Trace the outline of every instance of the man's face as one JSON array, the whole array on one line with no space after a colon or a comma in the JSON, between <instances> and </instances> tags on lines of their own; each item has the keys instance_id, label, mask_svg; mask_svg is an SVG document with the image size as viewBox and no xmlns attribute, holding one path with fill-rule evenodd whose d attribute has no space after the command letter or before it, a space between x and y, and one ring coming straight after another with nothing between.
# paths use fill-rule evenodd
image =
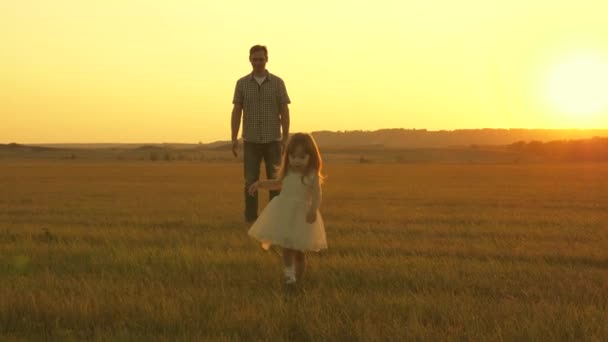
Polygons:
<instances>
[{"instance_id":1,"label":"man's face","mask_svg":"<svg viewBox=\"0 0 608 342\"><path fill-rule=\"evenodd\" d=\"M266 55L264 51L257 51L250 55L250 61L254 70L260 72L264 71L265 70L265 66L268 60Z\"/></svg>"}]
</instances>

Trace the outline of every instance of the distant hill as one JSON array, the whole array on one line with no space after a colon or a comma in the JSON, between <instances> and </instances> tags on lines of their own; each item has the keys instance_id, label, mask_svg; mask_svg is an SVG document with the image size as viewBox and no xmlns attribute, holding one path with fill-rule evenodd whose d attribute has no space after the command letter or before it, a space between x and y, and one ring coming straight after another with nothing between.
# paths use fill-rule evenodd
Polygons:
<instances>
[{"instance_id":1,"label":"distant hill","mask_svg":"<svg viewBox=\"0 0 608 342\"><path fill-rule=\"evenodd\" d=\"M547 142L533 141L528 142L520 141L507 146L507 150L525 156L536 156L541 157L545 160L562 161L608 161L608 138L602 138L596 137L590 139L568 140L559 140Z\"/></svg>"},{"instance_id":2,"label":"distant hill","mask_svg":"<svg viewBox=\"0 0 608 342\"><path fill-rule=\"evenodd\" d=\"M523 132L506 130L501 132L482 130L471 132L432 132L404 130L384 130L372 132L314 132L322 149L324 160L334 162L360 163L389 162L406 163L429 162L454 163L517 163L540 162L585 162L589 161L604 162L608 161L608 133L605 138L594 135L606 133L602 130L584 131L557 131ZM78 149L77 145L61 144L56 147L23 145L15 143L0 145L0 159L51 159L96 160L196 161L215 162L241 162L242 152L236 159L230 152L231 146L230 142L215 142L211 144L143 144L105 145L94 149L89 143ZM541 137L559 136L559 139L540 141ZM442 144L438 147L421 147L433 143ZM591 138L575 139L571 137L591 136ZM418 136L419 140L412 140L412 136ZM508 143L501 143L509 138Z\"/></svg>"},{"instance_id":3,"label":"distant hill","mask_svg":"<svg viewBox=\"0 0 608 342\"><path fill-rule=\"evenodd\" d=\"M520 141L540 141L545 142L559 140L584 139L603 136L608 138L608 129L586 130L514 129L474 129L430 131L425 129L384 129L375 131L348 131L338 132L324 131L312 132L320 147L321 146L343 147L350 146L381 146L387 148L436 148L478 145L482 146L505 145Z\"/></svg>"},{"instance_id":4,"label":"distant hill","mask_svg":"<svg viewBox=\"0 0 608 342\"><path fill-rule=\"evenodd\" d=\"M313 133L325 156L330 158L366 161L367 159L376 160L418 161L431 160L501 161L534 159L575 160L606 160L604 140L596 140L602 137L608 137L608 129L585 130L517 129L474 129L430 131L423 129L384 129L373 131L318 131ZM85 159L154 160L177 160L236 161L230 152L231 141L216 141L211 143L186 144L182 143L167 143L123 144L117 143L95 144L56 144L26 145L15 143L0 145L0 158L38 158ZM584 152L585 157L574 157L582 154L583 148L588 150L592 147L594 153ZM594 138L593 143L584 143L579 141Z\"/></svg>"},{"instance_id":5,"label":"distant hill","mask_svg":"<svg viewBox=\"0 0 608 342\"><path fill-rule=\"evenodd\" d=\"M520 141L535 141L546 142L560 140L588 139L595 137L608 137L608 129L506 129L469 129L432 131L424 129L383 129L374 131L317 131L312 133L320 147L349 148L438 148L475 145L484 146L498 146L511 144ZM153 147L157 149L212 150L221 151L230 150L231 146L230 140L207 143L190 144L176 143L106 144L39 144L35 146L69 149L79 149L83 148L96 149L149 149Z\"/></svg>"},{"instance_id":6,"label":"distant hill","mask_svg":"<svg viewBox=\"0 0 608 342\"><path fill-rule=\"evenodd\" d=\"M0 144L0 150L2 151L6 151L15 152L24 151L41 152L53 150L57 150L57 149L49 147L41 146L36 146L26 145L14 143L11 143L7 144Z\"/></svg>"},{"instance_id":7,"label":"distant hill","mask_svg":"<svg viewBox=\"0 0 608 342\"><path fill-rule=\"evenodd\" d=\"M53 144L31 144L27 146L38 146L59 149L125 149L152 148L152 147L161 149L170 148L190 148L194 146L200 146L197 144L171 143L55 143ZM206 144L199 144L204 145Z\"/></svg>"},{"instance_id":8,"label":"distant hill","mask_svg":"<svg viewBox=\"0 0 608 342\"><path fill-rule=\"evenodd\" d=\"M366 149L383 148L434 148L459 147L475 145L482 146L501 146L520 141L537 141L546 142L560 140L586 139L596 137L608 137L608 129L582 130L583 129L567 130L537 129L473 129L432 131L424 129L383 129L374 131L317 131L312 133L320 147L341 148L362 148ZM230 141L219 141L212 144L204 144L205 148L220 150L229 150L231 146Z\"/></svg>"}]
</instances>

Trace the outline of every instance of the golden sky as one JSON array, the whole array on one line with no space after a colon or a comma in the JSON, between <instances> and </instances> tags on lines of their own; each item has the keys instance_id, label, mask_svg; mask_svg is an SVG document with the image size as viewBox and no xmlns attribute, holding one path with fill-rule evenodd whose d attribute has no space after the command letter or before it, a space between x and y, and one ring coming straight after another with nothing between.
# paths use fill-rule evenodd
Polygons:
<instances>
[{"instance_id":1,"label":"golden sky","mask_svg":"<svg viewBox=\"0 0 608 342\"><path fill-rule=\"evenodd\" d=\"M247 52L254 43L269 46L268 70L284 79L291 99L291 131L377 129L395 127L437 129L478 128L608 128L608 0L451 0L289 1L119 0L92 1L74 0L0 0L0 143L103 142L188 142L229 140L231 101L236 80L251 71Z\"/></svg>"}]
</instances>

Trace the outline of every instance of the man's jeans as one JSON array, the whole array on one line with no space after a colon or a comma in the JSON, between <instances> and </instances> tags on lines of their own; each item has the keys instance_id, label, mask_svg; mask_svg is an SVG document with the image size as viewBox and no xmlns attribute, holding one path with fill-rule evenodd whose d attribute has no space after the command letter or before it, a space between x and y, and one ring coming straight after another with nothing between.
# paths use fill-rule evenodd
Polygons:
<instances>
[{"instance_id":1,"label":"man's jeans","mask_svg":"<svg viewBox=\"0 0 608 342\"><path fill-rule=\"evenodd\" d=\"M266 175L269 180L275 178L277 172L276 167L280 166L281 158L281 141L266 143L255 143L244 141L244 165L245 187L244 191L245 199L245 221L252 222L256 220L258 215L258 191L252 196L248 194L248 187L260 179L260 168L262 159L264 160L266 169ZM270 200L281 192L278 190L273 190L268 192Z\"/></svg>"}]
</instances>

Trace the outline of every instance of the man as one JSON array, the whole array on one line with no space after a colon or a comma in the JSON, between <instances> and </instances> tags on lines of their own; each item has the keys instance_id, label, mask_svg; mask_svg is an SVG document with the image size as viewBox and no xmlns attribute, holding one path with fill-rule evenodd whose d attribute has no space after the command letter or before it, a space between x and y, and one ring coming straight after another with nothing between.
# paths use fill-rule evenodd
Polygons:
<instances>
[{"instance_id":1,"label":"man","mask_svg":"<svg viewBox=\"0 0 608 342\"><path fill-rule=\"evenodd\" d=\"M238 134L242 116L243 126L242 134L245 184L244 188L245 204L245 221L250 224L257 220L258 210L258 196L257 192L253 195L248 195L248 187L259 179L261 161L264 160L267 178L274 178L276 173L276 167L280 164L282 151L286 145L289 134L289 125L290 121L288 105L290 101L284 82L281 78L268 72L265 65L268 61L268 52L266 46L256 45L250 48L249 59L253 68L252 72L237 81L234 94L231 123L232 133L232 152L237 158L239 149ZM277 195L280 191L270 191L270 199Z\"/></svg>"}]
</instances>

